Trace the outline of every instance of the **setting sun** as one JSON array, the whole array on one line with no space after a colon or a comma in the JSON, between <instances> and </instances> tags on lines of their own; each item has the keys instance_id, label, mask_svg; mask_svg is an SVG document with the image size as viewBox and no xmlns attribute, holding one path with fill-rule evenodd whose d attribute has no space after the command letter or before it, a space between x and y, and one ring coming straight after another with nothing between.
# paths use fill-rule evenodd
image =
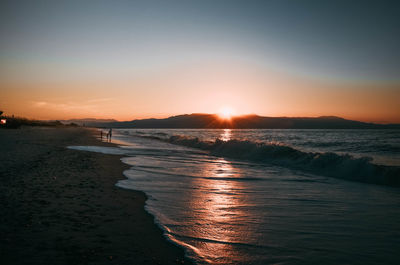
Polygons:
<instances>
[{"instance_id":1,"label":"setting sun","mask_svg":"<svg viewBox=\"0 0 400 265\"><path fill-rule=\"evenodd\" d=\"M223 119L231 119L231 118L235 113L233 109L229 107L223 107L219 110L218 115L219 117Z\"/></svg>"}]
</instances>

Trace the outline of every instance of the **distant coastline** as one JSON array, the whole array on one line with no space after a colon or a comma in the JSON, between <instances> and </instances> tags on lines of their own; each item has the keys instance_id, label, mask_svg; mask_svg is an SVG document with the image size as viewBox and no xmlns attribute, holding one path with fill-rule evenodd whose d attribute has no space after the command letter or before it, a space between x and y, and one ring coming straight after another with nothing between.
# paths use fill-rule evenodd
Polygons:
<instances>
[{"instance_id":1,"label":"distant coastline","mask_svg":"<svg viewBox=\"0 0 400 265\"><path fill-rule=\"evenodd\" d=\"M126 121L87 119L77 119L60 121L67 124L72 122L82 126L124 128L150 128L179 129L222 129L226 128L233 129L400 129L400 124L383 124L369 123L351 120L333 116L309 117L266 117L255 115L236 116L229 119L223 119L215 114L184 114L161 119L149 118L151 119L139 119L130 121Z\"/></svg>"}]
</instances>

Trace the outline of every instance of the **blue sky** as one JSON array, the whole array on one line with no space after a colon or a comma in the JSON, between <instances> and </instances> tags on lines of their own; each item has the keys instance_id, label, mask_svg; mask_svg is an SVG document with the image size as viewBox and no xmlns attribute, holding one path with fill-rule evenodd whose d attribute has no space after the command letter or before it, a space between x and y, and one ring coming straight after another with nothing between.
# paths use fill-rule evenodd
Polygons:
<instances>
[{"instance_id":1,"label":"blue sky","mask_svg":"<svg viewBox=\"0 0 400 265\"><path fill-rule=\"evenodd\" d=\"M319 78L324 77L336 79L365 80L398 80L400 76L400 24L399 20L400 4L389 1L220 1L75 1L15 1L3 2L1 10L1 58L37 61L57 61L67 65L82 64L96 64L108 62L122 68L128 64L134 68L152 67L172 64L190 60L217 60L221 58L229 58L252 61L282 71Z\"/></svg>"}]
</instances>

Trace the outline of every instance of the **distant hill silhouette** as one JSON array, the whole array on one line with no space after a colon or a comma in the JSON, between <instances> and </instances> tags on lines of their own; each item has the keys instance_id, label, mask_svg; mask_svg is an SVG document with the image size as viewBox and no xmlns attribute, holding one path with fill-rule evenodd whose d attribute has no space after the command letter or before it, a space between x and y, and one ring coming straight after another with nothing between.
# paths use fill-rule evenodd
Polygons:
<instances>
[{"instance_id":1,"label":"distant hill silhouette","mask_svg":"<svg viewBox=\"0 0 400 265\"><path fill-rule=\"evenodd\" d=\"M114 119L104 119L88 118L84 118L82 119L74 119L64 120L60 120L61 123L66 124L74 123L79 125L81 126L83 125L88 126L99 127L103 125L101 124L116 122L118 121Z\"/></svg>"},{"instance_id":2,"label":"distant hill silhouette","mask_svg":"<svg viewBox=\"0 0 400 265\"><path fill-rule=\"evenodd\" d=\"M123 128L225 128L248 129L373 129L400 128L400 124L393 124L385 125L349 120L333 116L323 116L314 118L306 117L264 117L256 115L249 115L232 117L230 120L222 119L217 115L213 114L185 114L162 119L146 119L118 122L111 122L89 123L88 126Z\"/></svg>"}]
</instances>

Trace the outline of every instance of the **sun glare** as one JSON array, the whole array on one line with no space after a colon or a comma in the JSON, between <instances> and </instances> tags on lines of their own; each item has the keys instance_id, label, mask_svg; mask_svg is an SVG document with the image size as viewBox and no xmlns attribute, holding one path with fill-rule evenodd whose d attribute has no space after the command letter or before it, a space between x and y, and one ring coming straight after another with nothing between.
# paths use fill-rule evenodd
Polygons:
<instances>
[{"instance_id":1,"label":"sun glare","mask_svg":"<svg viewBox=\"0 0 400 265\"><path fill-rule=\"evenodd\" d=\"M229 119L227 120L231 119L234 114L234 110L232 108L228 107L224 107L220 109L218 113L218 116L223 119Z\"/></svg>"}]
</instances>

